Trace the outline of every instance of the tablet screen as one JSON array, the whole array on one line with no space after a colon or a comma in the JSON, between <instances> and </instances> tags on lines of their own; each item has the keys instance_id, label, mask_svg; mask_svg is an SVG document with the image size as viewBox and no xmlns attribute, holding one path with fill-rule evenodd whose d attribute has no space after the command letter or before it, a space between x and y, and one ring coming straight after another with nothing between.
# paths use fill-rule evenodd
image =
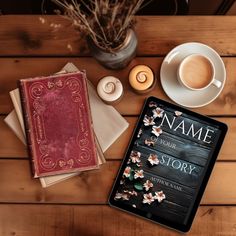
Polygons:
<instances>
[{"instance_id":1,"label":"tablet screen","mask_svg":"<svg viewBox=\"0 0 236 236\"><path fill-rule=\"evenodd\" d=\"M111 204L142 216L178 229L186 232L185 228L189 228L190 221L193 219L192 215L196 210L196 204L198 205L206 183L216 158L217 153L222 141L222 133L226 130L222 131L222 123L178 107L155 98L151 97L147 101L142 113L130 144L119 174L110 197ZM202 186L203 190L200 192Z\"/></svg>"}]
</instances>

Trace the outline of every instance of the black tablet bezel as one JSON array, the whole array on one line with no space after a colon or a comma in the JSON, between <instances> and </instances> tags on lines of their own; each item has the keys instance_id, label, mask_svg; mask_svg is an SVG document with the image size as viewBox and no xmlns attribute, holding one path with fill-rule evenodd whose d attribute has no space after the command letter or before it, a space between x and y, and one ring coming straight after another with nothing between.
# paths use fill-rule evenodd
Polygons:
<instances>
[{"instance_id":1,"label":"black tablet bezel","mask_svg":"<svg viewBox=\"0 0 236 236\"><path fill-rule=\"evenodd\" d=\"M128 146L127 151L120 168L116 179L109 197L109 204L112 206L152 221L174 229L182 232L186 232L190 230L195 215L199 205L214 165L219 152L228 129L227 125L223 123L192 111L186 109L154 97L149 97L144 104L143 108L135 129L134 130L131 140ZM114 197L125 168L132 149L142 122L150 101L153 101L159 104L162 104L189 115L196 117L213 125L217 125L221 133L212 155L211 159L209 161L208 168L205 173L203 177L202 183L197 194L195 202L193 206L189 217L186 225L182 224L174 223L160 217L151 215L150 213L143 212L142 210L125 205L125 207L121 202L114 200Z\"/></svg>"}]
</instances>

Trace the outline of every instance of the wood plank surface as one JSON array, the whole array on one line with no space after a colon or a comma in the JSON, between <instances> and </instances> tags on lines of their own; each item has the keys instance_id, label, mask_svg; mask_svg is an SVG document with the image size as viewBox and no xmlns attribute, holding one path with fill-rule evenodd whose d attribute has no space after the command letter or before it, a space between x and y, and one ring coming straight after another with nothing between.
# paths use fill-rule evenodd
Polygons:
<instances>
[{"instance_id":1,"label":"wood plank surface","mask_svg":"<svg viewBox=\"0 0 236 236\"><path fill-rule=\"evenodd\" d=\"M125 92L123 98L120 103L115 106L120 113L124 115L138 115L142 107L145 98L152 95L165 100L170 101L170 100L165 94L160 84L159 75L160 68L163 58L153 58L138 57L132 61L132 62L126 69L115 71L108 70L98 65L94 59L90 58L13 58L5 58L0 59L0 114L6 114L10 112L12 108L12 106L9 95L9 91L15 89L17 86L17 80L22 78L33 77L41 75L50 75L60 70L68 61L72 61L79 69L86 69L88 77L92 82L96 86L100 78L106 75L112 75L120 78L124 86ZM213 102L209 105L201 108L193 109L194 111L209 115L236 115L236 95L234 91L236 91L236 58L223 58L226 68L227 74L227 78L225 86L220 96ZM144 95L138 95L131 90L128 81L128 72L135 64L146 64L150 66L156 74L157 78L157 85L153 91Z\"/></svg>"},{"instance_id":2,"label":"wood plank surface","mask_svg":"<svg viewBox=\"0 0 236 236\"><path fill-rule=\"evenodd\" d=\"M67 235L71 236L75 235L90 236L110 235L119 236L128 235L132 236L179 235L175 232L107 206L107 201L110 191L126 149L145 98L152 95L170 101L161 88L159 75L161 64L165 55L177 45L187 42L202 42L214 48L223 58L227 73L227 81L222 93L213 103L202 108L194 109L194 111L215 117L219 120L228 124L229 131L208 184L191 231L189 235L218 235L227 236L236 235L236 188L233 181L236 177L236 48L235 40L236 36L236 16L177 16L137 17L136 33L139 39L138 55L127 68L117 71L108 70L99 65L90 55L85 41L81 40L78 33L73 29L68 21L58 16L4 16L0 15L0 150L0 177L1 183L0 206L0 235L36 236L51 235L63 236ZM26 148L17 138L2 120L13 109L8 92L16 88L18 79L52 74L61 69L69 60L82 69L86 69L89 78L96 87L100 78L106 75L114 75L121 79L125 90L123 100L114 107L128 120L130 126L127 130L107 151L105 155L108 160L99 170L88 171L54 186L45 189L41 187L39 180L32 178ZM137 95L131 89L128 83L128 72L135 64L148 64L156 74L157 80L157 85L151 93L144 95Z\"/></svg>"},{"instance_id":3,"label":"wood plank surface","mask_svg":"<svg viewBox=\"0 0 236 236\"><path fill-rule=\"evenodd\" d=\"M47 203L82 204L102 204L106 203L113 183L120 165L120 161L109 161L98 170L88 171L61 183L45 189L43 189L37 179L32 179L28 160L2 160L0 162L0 172L1 186L0 203ZM204 196L201 204L236 204L236 186L232 184L232 180L236 178L236 162L218 162L215 166Z\"/></svg>"},{"instance_id":4,"label":"wood plank surface","mask_svg":"<svg viewBox=\"0 0 236 236\"><path fill-rule=\"evenodd\" d=\"M117 236L122 236L126 235L133 236L154 236L158 235L165 236L176 236L181 234L165 228L161 226L123 212L112 208L108 206L103 206L93 205L89 206L61 205L54 206L52 205L11 205L7 204L0 206L0 235L4 236L8 235L27 236L32 236L32 231L34 236L43 236L47 235L66 236L64 235L73 236L104 236L108 235ZM236 226L235 222L236 218L236 206L201 206L198 210L196 217L193 223L192 228L188 235L201 236L206 235L211 236L215 235L230 236L236 235Z\"/></svg>"},{"instance_id":5,"label":"wood plank surface","mask_svg":"<svg viewBox=\"0 0 236 236\"><path fill-rule=\"evenodd\" d=\"M139 16L137 19L136 31L139 39L138 55L164 55L173 48L181 43L195 41L202 42L218 50L221 55L236 55L236 47L235 43L236 33L236 16L152 16L146 17ZM79 40L79 35L71 26L70 22L58 16L19 16L2 16L0 18L0 56L19 55L29 56L36 55L55 55L60 56L71 55L75 56L82 55L88 55L88 51L85 43Z\"/></svg>"},{"instance_id":6,"label":"wood plank surface","mask_svg":"<svg viewBox=\"0 0 236 236\"><path fill-rule=\"evenodd\" d=\"M27 158L27 153L26 148L21 142L8 127L3 120L6 116L0 116L0 158ZM218 118L216 119L227 124L229 129L228 133L226 137L220 153L217 160L232 160L230 161L236 160L236 149L231 147L236 147L236 118ZM124 157L126 149L130 140L134 128L137 121L137 117L124 117L130 123L129 127L116 141L105 153L105 157L108 159L121 159Z\"/></svg>"}]
</instances>

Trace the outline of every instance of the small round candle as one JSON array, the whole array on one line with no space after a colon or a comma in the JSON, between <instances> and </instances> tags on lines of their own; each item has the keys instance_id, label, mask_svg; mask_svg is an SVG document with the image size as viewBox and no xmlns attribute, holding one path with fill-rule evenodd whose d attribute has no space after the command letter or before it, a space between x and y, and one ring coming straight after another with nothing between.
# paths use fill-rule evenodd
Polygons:
<instances>
[{"instance_id":1,"label":"small round candle","mask_svg":"<svg viewBox=\"0 0 236 236\"><path fill-rule=\"evenodd\" d=\"M119 101L121 98L123 94L123 88L122 84L119 79L113 76L105 76L107 77L103 77L99 82L97 86L97 92L101 99L105 102L109 104L115 103Z\"/></svg>"},{"instance_id":2,"label":"small round candle","mask_svg":"<svg viewBox=\"0 0 236 236\"><path fill-rule=\"evenodd\" d=\"M136 92L141 93L145 93L151 91L154 87L156 81L155 78L154 74L150 67L149 67L145 65L138 65L134 67L133 67L130 72L129 75L129 82L131 86Z\"/></svg>"}]
</instances>

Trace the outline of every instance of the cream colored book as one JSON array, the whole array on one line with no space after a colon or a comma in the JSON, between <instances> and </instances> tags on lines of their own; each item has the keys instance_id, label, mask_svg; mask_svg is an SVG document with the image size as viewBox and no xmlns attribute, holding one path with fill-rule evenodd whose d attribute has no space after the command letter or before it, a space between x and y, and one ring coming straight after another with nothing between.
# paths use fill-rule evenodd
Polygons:
<instances>
[{"instance_id":1,"label":"cream colored book","mask_svg":"<svg viewBox=\"0 0 236 236\"><path fill-rule=\"evenodd\" d=\"M15 109L15 112L17 116L23 133L24 137L26 137L25 130L24 122L22 112L22 108L20 98L19 88L15 89L11 91L10 90L10 95L13 105Z\"/></svg>"},{"instance_id":2,"label":"cream colored book","mask_svg":"<svg viewBox=\"0 0 236 236\"><path fill-rule=\"evenodd\" d=\"M12 110L4 120L15 134L23 143L25 145L26 145L26 141L25 136L23 132L23 130L20 123L15 109L13 110Z\"/></svg>"},{"instance_id":3,"label":"cream colored book","mask_svg":"<svg viewBox=\"0 0 236 236\"><path fill-rule=\"evenodd\" d=\"M104 104L101 100L97 95L91 83L88 80L88 85L90 104L95 133L96 139L96 143L98 152L99 160L99 164L105 163L105 159L103 154L107 149L127 128L129 124L113 107L108 105ZM19 89L14 89L16 90L11 91L11 97L14 102L13 103L16 109L15 113L13 110L6 118L5 121L17 136L17 137L21 139L23 143L26 143L24 133L22 137L22 131L24 127L24 123L21 123L20 120L24 121L23 120L22 109L21 107ZM43 187L47 187L79 174L77 173L71 173L69 174L58 175L39 178ZM79 70L71 63L69 63L58 73L74 72ZM21 128L19 131L19 127Z\"/></svg>"}]
</instances>

